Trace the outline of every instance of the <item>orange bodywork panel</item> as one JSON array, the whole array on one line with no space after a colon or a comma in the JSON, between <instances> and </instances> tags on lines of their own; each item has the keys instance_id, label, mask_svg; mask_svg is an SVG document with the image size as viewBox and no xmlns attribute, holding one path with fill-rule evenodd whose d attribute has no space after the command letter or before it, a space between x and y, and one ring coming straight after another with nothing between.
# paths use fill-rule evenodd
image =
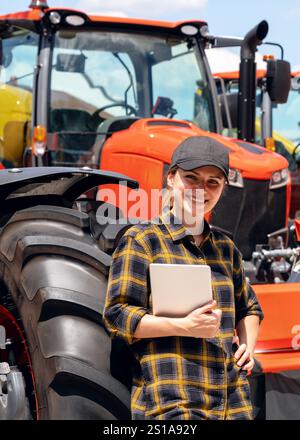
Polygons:
<instances>
[{"instance_id":1,"label":"orange bodywork panel","mask_svg":"<svg viewBox=\"0 0 300 440\"><path fill-rule=\"evenodd\" d=\"M300 244L300 221L299 219L295 219L294 222L295 228L297 239L297 240Z\"/></svg>"},{"instance_id":2,"label":"orange bodywork panel","mask_svg":"<svg viewBox=\"0 0 300 440\"><path fill-rule=\"evenodd\" d=\"M265 317L261 324L258 341L256 345L256 352L255 356L260 363L264 372L275 372L289 370L300 369L300 283L278 283L280 284L256 285L252 286L258 297L262 307Z\"/></svg>"},{"instance_id":3,"label":"orange bodywork panel","mask_svg":"<svg viewBox=\"0 0 300 440\"><path fill-rule=\"evenodd\" d=\"M289 351L278 353L280 352L274 353L265 353L255 354L255 358L258 360L261 366L264 373L278 373L283 371L294 370L300 370L300 350L291 352Z\"/></svg>"},{"instance_id":4,"label":"orange bodywork panel","mask_svg":"<svg viewBox=\"0 0 300 440\"><path fill-rule=\"evenodd\" d=\"M26 20L30 21L31 20L36 21L41 20L44 14L43 14L41 10L37 9L32 9L34 10L30 10L13 13L2 15L0 16L0 20Z\"/></svg>"},{"instance_id":5,"label":"orange bodywork panel","mask_svg":"<svg viewBox=\"0 0 300 440\"><path fill-rule=\"evenodd\" d=\"M288 167L286 159L261 147L256 147L261 150L259 162L257 159L258 155L244 149L229 138L216 134L207 132L189 122L177 120L155 119L143 119L135 122L128 129L114 133L105 143L102 150L100 164L101 169L124 173L140 183L140 190L136 191L132 190L131 199L127 205L126 196L122 187L122 197L119 197L120 189L116 188L117 204L122 210L125 215L130 215L129 211L139 197L144 198L143 191L146 191L149 200L148 207L143 207L140 218L145 219L156 217L159 211L159 205L155 197L151 197L151 189L162 189L164 176L170 163L172 154L177 145L189 136L208 136L216 139L230 150L230 167L240 170L244 178L259 180L269 180L273 172ZM104 200L100 192L100 198Z\"/></svg>"}]
</instances>

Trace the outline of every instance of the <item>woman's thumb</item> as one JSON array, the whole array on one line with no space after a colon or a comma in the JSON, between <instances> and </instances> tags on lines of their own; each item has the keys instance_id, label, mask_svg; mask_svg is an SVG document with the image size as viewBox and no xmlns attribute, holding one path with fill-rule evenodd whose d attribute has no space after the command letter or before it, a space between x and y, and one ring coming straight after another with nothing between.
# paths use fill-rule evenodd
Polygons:
<instances>
[{"instance_id":1,"label":"woman's thumb","mask_svg":"<svg viewBox=\"0 0 300 440\"><path fill-rule=\"evenodd\" d=\"M216 305L217 304L215 300L213 300L213 301L207 304L206 304L199 309L200 311L201 309L201 313L206 313L210 311L212 311L212 310Z\"/></svg>"}]
</instances>

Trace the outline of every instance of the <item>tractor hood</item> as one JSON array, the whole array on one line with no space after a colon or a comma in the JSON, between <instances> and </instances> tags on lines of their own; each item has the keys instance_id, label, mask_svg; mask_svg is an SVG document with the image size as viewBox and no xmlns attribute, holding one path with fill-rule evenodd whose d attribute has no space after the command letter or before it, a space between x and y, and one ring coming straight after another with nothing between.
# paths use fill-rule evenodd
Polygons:
<instances>
[{"instance_id":1,"label":"tractor hood","mask_svg":"<svg viewBox=\"0 0 300 440\"><path fill-rule=\"evenodd\" d=\"M227 137L202 130L192 123L178 120L162 119L143 119L132 123L128 129L116 132L108 140L105 144L105 149L108 157L111 153L110 163L114 160L113 155L117 161L122 154L141 155L169 164L170 163L172 154L177 145L186 138L192 136L209 136L221 142L230 151L230 168L239 170L244 178L259 180L269 180L274 172L288 167L288 161L280 155L269 151L262 147Z\"/></svg>"}]
</instances>

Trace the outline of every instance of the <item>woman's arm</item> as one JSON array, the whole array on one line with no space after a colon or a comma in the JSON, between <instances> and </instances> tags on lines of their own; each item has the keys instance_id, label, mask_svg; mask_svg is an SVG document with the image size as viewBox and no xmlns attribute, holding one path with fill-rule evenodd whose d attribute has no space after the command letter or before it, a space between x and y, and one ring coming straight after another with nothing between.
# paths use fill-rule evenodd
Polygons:
<instances>
[{"instance_id":1,"label":"woman's arm","mask_svg":"<svg viewBox=\"0 0 300 440\"><path fill-rule=\"evenodd\" d=\"M254 315L249 315L239 321L236 328L240 346L239 347L235 354L235 358L237 359L237 364L242 367L242 369L251 371L254 365L254 358L253 360L255 346L258 335L259 329L259 317Z\"/></svg>"},{"instance_id":2,"label":"woman's arm","mask_svg":"<svg viewBox=\"0 0 300 440\"><path fill-rule=\"evenodd\" d=\"M263 318L263 313L260 305L255 293L250 285L247 281L244 273L242 257L240 253L236 247L234 247L233 272L233 277L235 292L236 329L239 340L239 347L235 354L235 357L239 366L243 365L243 369L250 371L254 365L253 355L258 334L260 323Z\"/></svg>"},{"instance_id":3,"label":"woman's arm","mask_svg":"<svg viewBox=\"0 0 300 440\"><path fill-rule=\"evenodd\" d=\"M239 341L240 345L245 343L251 355L253 356L259 330L259 317L254 315L249 315L239 321L236 328L237 332L237 336L239 337Z\"/></svg>"},{"instance_id":4,"label":"woman's arm","mask_svg":"<svg viewBox=\"0 0 300 440\"><path fill-rule=\"evenodd\" d=\"M238 322L247 316L254 315L258 317L260 323L263 318L263 312L259 302L255 293L250 284L245 277L244 268L242 257L238 249L234 245L233 254L233 282L234 286L235 306L236 327L237 327Z\"/></svg>"},{"instance_id":5,"label":"woman's arm","mask_svg":"<svg viewBox=\"0 0 300 440\"><path fill-rule=\"evenodd\" d=\"M159 317L148 314L144 315L138 325L134 334L135 338L149 338L169 336L182 336L204 338L210 338L215 336L220 326L221 312L220 310L214 309L216 305L216 300L210 303L193 311L185 317L181 318L177 318Z\"/></svg>"},{"instance_id":6,"label":"woman's arm","mask_svg":"<svg viewBox=\"0 0 300 440\"><path fill-rule=\"evenodd\" d=\"M134 335L137 326L140 320L149 312L148 307L148 270L151 259L143 242L139 238L142 231L136 231L136 227L132 227L122 236L112 258L112 262L109 274L108 285L105 305L103 313L103 322L112 337L116 336L122 338L129 344L136 342Z\"/></svg>"},{"instance_id":7,"label":"woman's arm","mask_svg":"<svg viewBox=\"0 0 300 440\"><path fill-rule=\"evenodd\" d=\"M112 337L117 336L123 338L129 345L143 338L148 338L170 336L184 336L208 338L215 336L219 328L221 316L221 310L212 310L217 304L214 302L195 310L183 318L175 318L157 317L149 314L148 304L149 300L149 264L153 261L142 238L143 232L135 231L132 227L121 239L113 255L113 259L110 271L105 305L103 315L103 322Z\"/></svg>"}]
</instances>

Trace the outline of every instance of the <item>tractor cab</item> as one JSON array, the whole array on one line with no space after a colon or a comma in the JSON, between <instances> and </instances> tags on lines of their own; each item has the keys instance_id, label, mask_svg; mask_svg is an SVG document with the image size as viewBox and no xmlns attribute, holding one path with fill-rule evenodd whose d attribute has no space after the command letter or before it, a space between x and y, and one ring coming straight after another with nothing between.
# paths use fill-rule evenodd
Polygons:
<instances>
[{"instance_id":1,"label":"tractor cab","mask_svg":"<svg viewBox=\"0 0 300 440\"><path fill-rule=\"evenodd\" d=\"M4 167L35 166L73 166L99 168L126 174L140 183L140 189L136 197L146 195L148 207L135 213L134 217L145 219L155 217L159 211L159 203L152 211L151 190L162 189L173 151L180 142L190 136L211 136L216 138L230 151L230 166L229 187L219 205L209 217L210 223L225 230L234 237L245 258L250 260L257 241L267 243L267 234L287 226L290 197L290 185L287 161L282 157L264 149L244 142L237 143L222 135L222 122L216 87L205 53L205 47L214 43L217 38L209 34L206 22L198 20L186 22L166 22L90 15L70 9L48 8L45 2L34 1L31 10L0 17L1 64L0 83L0 158ZM243 46L246 56L250 56L267 32L267 22L262 22L251 30ZM117 195L117 204L126 217L133 202Z\"/></svg>"},{"instance_id":2,"label":"tractor cab","mask_svg":"<svg viewBox=\"0 0 300 440\"><path fill-rule=\"evenodd\" d=\"M98 169L100 149L104 140L116 131L127 128L135 121L142 118L185 119L208 131L218 131L220 125L206 65L202 55L199 35L204 22L174 25L152 22L107 19L89 16L70 10L44 10L34 9L21 20L12 14L9 19L10 26L6 28L4 16L0 22L0 33L2 41L2 66L0 80L1 98L5 103L0 112L0 129L2 133L4 159L14 166L20 166L29 157L43 155L43 163L51 165L86 165ZM194 95L200 81L201 85L201 103L195 107ZM26 136L31 132L33 141L29 146ZM17 139L12 139L11 132L18 133ZM33 129L38 126L44 127L45 138L42 129Z\"/></svg>"}]
</instances>

